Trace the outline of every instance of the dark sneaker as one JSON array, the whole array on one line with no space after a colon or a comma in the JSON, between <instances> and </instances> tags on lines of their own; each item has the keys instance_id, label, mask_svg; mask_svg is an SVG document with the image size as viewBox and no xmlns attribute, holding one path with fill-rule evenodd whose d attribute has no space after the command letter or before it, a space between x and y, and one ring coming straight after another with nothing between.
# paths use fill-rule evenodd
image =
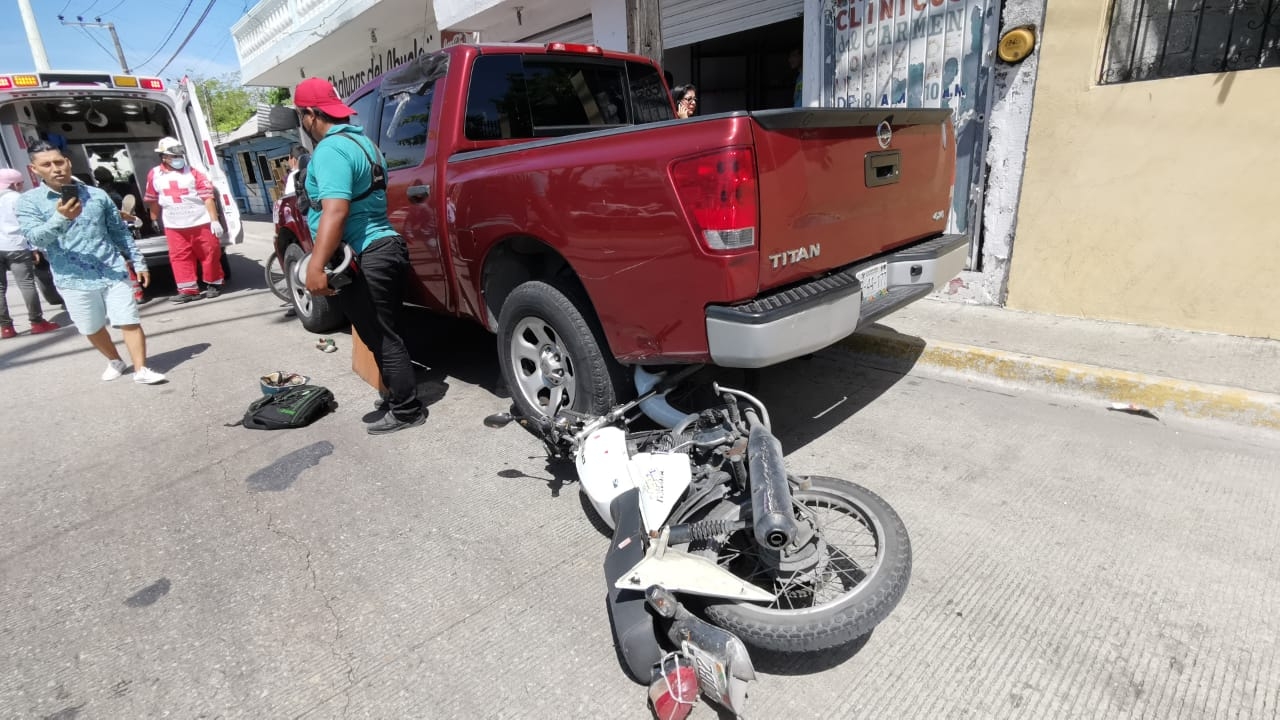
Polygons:
<instances>
[{"instance_id":1,"label":"dark sneaker","mask_svg":"<svg viewBox=\"0 0 1280 720\"><path fill-rule=\"evenodd\" d=\"M380 396L374 405L374 410L380 412L387 412L390 408L390 401L389 397Z\"/></svg>"},{"instance_id":2,"label":"dark sneaker","mask_svg":"<svg viewBox=\"0 0 1280 720\"><path fill-rule=\"evenodd\" d=\"M203 292L203 296L207 299L213 299L219 297L221 293L219 287L214 285L209 285Z\"/></svg>"},{"instance_id":3,"label":"dark sneaker","mask_svg":"<svg viewBox=\"0 0 1280 720\"><path fill-rule=\"evenodd\" d=\"M183 304L195 301L201 299L202 295L195 293L180 293L171 300L174 304Z\"/></svg>"},{"instance_id":4,"label":"dark sneaker","mask_svg":"<svg viewBox=\"0 0 1280 720\"><path fill-rule=\"evenodd\" d=\"M373 435L389 434L405 429L422 425L426 422L426 417L425 413L420 413L412 419L408 420L403 420L396 418L392 413L388 413L381 418L370 423L366 426L368 434Z\"/></svg>"}]
</instances>

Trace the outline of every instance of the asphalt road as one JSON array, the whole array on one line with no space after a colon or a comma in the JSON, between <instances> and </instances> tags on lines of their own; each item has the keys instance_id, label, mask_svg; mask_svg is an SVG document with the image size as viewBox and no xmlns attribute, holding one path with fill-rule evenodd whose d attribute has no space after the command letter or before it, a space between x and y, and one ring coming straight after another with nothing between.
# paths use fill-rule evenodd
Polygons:
<instances>
[{"instance_id":1,"label":"asphalt road","mask_svg":"<svg viewBox=\"0 0 1280 720\"><path fill-rule=\"evenodd\" d=\"M349 336L337 335L338 353L325 354L262 286L259 260L267 254L266 226L257 223L232 258L236 289L218 299L174 307L161 298L143 309L154 367L168 373L169 383L152 387L98 380L104 363L73 330L0 341L0 458L0 718L647 718L644 691L627 680L615 661L605 612L601 564L606 541L584 515L576 486L549 470L534 439L516 428L486 430L481 418L504 408L491 337L465 324L420 318L417 348L431 405L427 426L390 436L370 438L361 425L376 395L349 371ZM913 373L903 376L857 367L835 349L763 373L757 379L795 470L846 477L876 490L902 514L914 544L914 572L905 600L856 652L796 661L761 656L748 710L752 718L1275 718L1280 702L1279 437L1222 426L1121 415L1068 400ZM309 428L272 433L229 427L258 394L257 376L277 368L302 372L335 391L341 408ZM717 717L704 702L693 717Z\"/></svg>"}]
</instances>

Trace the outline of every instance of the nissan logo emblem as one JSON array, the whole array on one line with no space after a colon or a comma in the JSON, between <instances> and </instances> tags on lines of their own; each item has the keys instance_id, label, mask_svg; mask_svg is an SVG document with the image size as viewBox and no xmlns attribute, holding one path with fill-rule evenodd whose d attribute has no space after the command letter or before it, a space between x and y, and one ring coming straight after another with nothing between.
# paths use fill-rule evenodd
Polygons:
<instances>
[{"instance_id":1,"label":"nissan logo emblem","mask_svg":"<svg viewBox=\"0 0 1280 720\"><path fill-rule=\"evenodd\" d=\"M876 132L876 136L879 144L882 149L887 149L891 143L892 137L892 128L888 120L883 120L877 127Z\"/></svg>"}]
</instances>

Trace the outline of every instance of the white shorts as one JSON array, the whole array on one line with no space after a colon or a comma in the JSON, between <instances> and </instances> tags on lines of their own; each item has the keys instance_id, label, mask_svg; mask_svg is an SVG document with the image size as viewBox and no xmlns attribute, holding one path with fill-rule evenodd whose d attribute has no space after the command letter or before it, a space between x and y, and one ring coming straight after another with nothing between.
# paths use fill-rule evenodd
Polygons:
<instances>
[{"instance_id":1,"label":"white shorts","mask_svg":"<svg viewBox=\"0 0 1280 720\"><path fill-rule=\"evenodd\" d=\"M140 324L140 318L131 283L120 281L101 289L85 290L69 288L58 288L64 300L64 306L81 335L93 335L104 327L108 318L114 327Z\"/></svg>"}]
</instances>

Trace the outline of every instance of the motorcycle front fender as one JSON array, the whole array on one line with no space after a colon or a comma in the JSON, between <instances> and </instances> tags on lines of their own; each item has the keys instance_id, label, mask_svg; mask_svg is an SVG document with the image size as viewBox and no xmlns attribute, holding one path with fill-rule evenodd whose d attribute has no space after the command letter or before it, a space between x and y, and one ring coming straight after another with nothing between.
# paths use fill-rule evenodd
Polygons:
<instances>
[{"instance_id":1,"label":"motorcycle front fender","mask_svg":"<svg viewBox=\"0 0 1280 720\"><path fill-rule=\"evenodd\" d=\"M604 571L607 589L607 606L616 649L624 670L635 682L645 685L650 684L653 666L661 660L663 653L655 627L655 618L647 603L643 587L638 589L618 588L618 580L645 557L643 521L640 509L638 489L631 488L614 498L611 504L609 516L614 522L615 531L604 561Z\"/></svg>"}]
</instances>

